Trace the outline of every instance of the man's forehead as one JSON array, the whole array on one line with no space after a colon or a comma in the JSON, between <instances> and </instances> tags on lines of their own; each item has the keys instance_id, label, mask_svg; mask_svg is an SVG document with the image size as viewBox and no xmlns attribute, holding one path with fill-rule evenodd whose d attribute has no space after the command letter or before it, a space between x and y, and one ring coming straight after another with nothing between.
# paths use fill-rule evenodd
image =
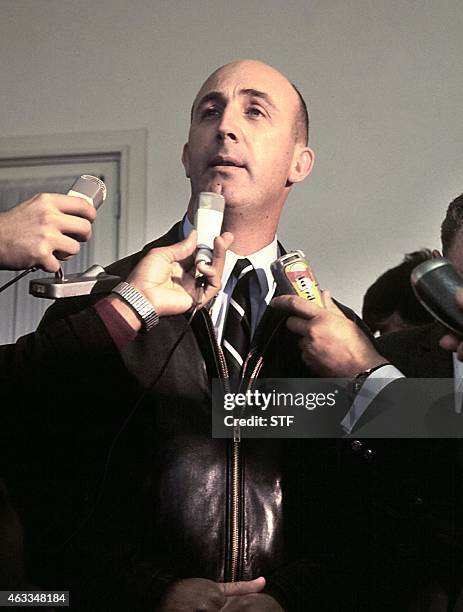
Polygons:
<instances>
[{"instance_id":1,"label":"man's forehead","mask_svg":"<svg viewBox=\"0 0 463 612\"><path fill-rule=\"evenodd\" d=\"M235 95L237 96L252 95L254 91L268 97L274 103L283 104L287 101L296 102L294 89L289 81L279 72L270 66L254 60L246 60L225 65L215 71L203 84L194 101L194 107L198 104L200 100L211 95L221 94L226 97Z\"/></svg>"}]
</instances>

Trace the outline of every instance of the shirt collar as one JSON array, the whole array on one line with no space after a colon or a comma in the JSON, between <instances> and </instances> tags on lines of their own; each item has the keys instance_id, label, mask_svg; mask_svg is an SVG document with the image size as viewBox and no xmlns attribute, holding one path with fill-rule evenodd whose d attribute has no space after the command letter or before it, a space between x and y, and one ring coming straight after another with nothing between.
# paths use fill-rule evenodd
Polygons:
<instances>
[{"instance_id":1,"label":"shirt collar","mask_svg":"<svg viewBox=\"0 0 463 612\"><path fill-rule=\"evenodd\" d=\"M271 263L277 259L279 255L279 249L276 235L272 242L256 252L246 256L253 266L256 271L262 298L264 298L268 295L273 293L275 286L275 282L270 267ZM236 262L241 257L229 249L226 254L225 262L221 280L223 289L226 286ZM183 236L188 236L194 227L185 214L183 222Z\"/></svg>"}]
</instances>

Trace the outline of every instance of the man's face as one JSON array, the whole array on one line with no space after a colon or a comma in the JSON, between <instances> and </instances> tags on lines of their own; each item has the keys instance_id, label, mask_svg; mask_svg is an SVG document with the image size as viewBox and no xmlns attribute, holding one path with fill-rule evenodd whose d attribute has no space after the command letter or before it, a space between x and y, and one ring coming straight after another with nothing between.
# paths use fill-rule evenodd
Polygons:
<instances>
[{"instance_id":1,"label":"man's face","mask_svg":"<svg viewBox=\"0 0 463 612\"><path fill-rule=\"evenodd\" d=\"M445 256L452 264L459 273L459 274L463 276L463 230L460 229L455 236L452 242L449 250Z\"/></svg>"},{"instance_id":2,"label":"man's face","mask_svg":"<svg viewBox=\"0 0 463 612\"><path fill-rule=\"evenodd\" d=\"M202 87L194 102L189 137L182 159L188 176L191 180L193 197L202 191L216 191L215 185L220 185L228 207L274 207L276 211L284 204L291 183L303 178L293 176L292 170L296 153L306 149L305 143L296 143L294 124L299 105L297 94L289 82L278 72L269 66L255 61L247 60L225 66L214 73Z\"/></svg>"}]
</instances>

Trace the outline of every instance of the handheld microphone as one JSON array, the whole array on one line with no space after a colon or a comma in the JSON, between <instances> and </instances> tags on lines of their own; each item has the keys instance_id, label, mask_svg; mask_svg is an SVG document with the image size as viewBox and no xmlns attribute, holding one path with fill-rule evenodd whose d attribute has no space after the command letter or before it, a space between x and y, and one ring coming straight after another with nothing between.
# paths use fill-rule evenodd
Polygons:
<instances>
[{"instance_id":1,"label":"handheld microphone","mask_svg":"<svg viewBox=\"0 0 463 612\"><path fill-rule=\"evenodd\" d=\"M103 181L96 177L91 175L81 175L74 183L71 188L67 193L68 196L82 197L97 210L106 199L107 191L106 186ZM28 268L0 287L0 292L2 292L19 280L30 273L38 270L40 266L33 266ZM60 280L65 278L61 267L57 275ZM31 291L31 283L28 291L34 295L37 295Z\"/></svg>"},{"instance_id":2,"label":"handheld microphone","mask_svg":"<svg viewBox=\"0 0 463 612\"><path fill-rule=\"evenodd\" d=\"M215 237L219 236L222 227L225 204L225 199L220 193L210 192L200 192L198 200L198 207L195 216L195 224L198 234L197 248L195 258L195 267L201 262L205 262L211 265L213 258L213 245ZM206 277L197 270L195 276L198 293L197 302L200 303L201 290L205 288L207 281Z\"/></svg>"},{"instance_id":3,"label":"handheld microphone","mask_svg":"<svg viewBox=\"0 0 463 612\"><path fill-rule=\"evenodd\" d=\"M107 189L105 183L100 179L92 175L81 175L73 184L71 188L66 195L70 196L79 197L84 199L97 210L105 200L107 195ZM64 275L61 267L58 274L62 279ZM60 255L58 252L58 258Z\"/></svg>"},{"instance_id":4,"label":"handheld microphone","mask_svg":"<svg viewBox=\"0 0 463 612\"><path fill-rule=\"evenodd\" d=\"M195 262L196 266L201 260L211 265L213 257L213 245L215 237L219 236L221 230L225 205L225 199L221 194L212 192L200 192L198 206L195 217L195 226L198 232L198 241Z\"/></svg>"},{"instance_id":5,"label":"handheld microphone","mask_svg":"<svg viewBox=\"0 0 463 612\"><path fill-rule=\"evenodd\" d=\"M105 200L107 195L107 191L105 183L100 179L91 175L81 175L74 183L71 188L67 193L68 196L82 197L97 210Z\"/></svg>"},{"instance_id":6,"label":"handheld microphone","mask_svg":"<svg viewBox=\"0 0 463 612\"><path fill-rule=\"evenodd\" d=\"M286 254L274 261L271 265L271 271L276 282L279 293L283 295L289 294L293 294L315 303L320 307L324 307L317 280L305 258L305 255L300 249Z\"/></svg>"},{"instance_id":7,"label":"handheld microphone","mask_svg":"<svg viewBox=\"0 0 463 612\"><path fill-rule=\"evenodd\" d=\"M463 279L456 271L450 262L444 258L427 260L416 267L411 274L411 284L415 294L422 305L442 324L459 337L463 337L463 311L456 302L455 297L456 290L463 287Z\"/></svg>"}]
</instances>

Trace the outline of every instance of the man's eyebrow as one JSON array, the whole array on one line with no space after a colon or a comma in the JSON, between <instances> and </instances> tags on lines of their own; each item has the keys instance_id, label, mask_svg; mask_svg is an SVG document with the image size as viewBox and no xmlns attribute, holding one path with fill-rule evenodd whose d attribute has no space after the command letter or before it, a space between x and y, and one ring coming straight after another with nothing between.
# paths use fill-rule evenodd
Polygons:
<instances>
[{"instance_id":1,"label":"man's eyebrow","mask_svg":"<svg viewBox=\"0 0 463 612\"><path fill-rule=\"evenodd\" d=\"M266 93L262 91L251 88L248 88L240 90L239 94L243 96L250 97L260 98L265 102L271 107L276 110L276 107L270 96ZM216 101L222 103L226 103L226 98L222 92L216 91L211 91L204 95L195 105L193 112L205 104L210 101Z\"/></svg>"},{"instance_id":2,"label":"man's eyebrow","mask_svg":"<svg viewBox=\"0 0 463 612\"><path fill-rule=\"evenodd\" d=\"M245 96L259 98L265 101L271 107L276 110L276 107L270 96L266 93L252 88L248 88L240 90L240 94Z\"/></svg>"},{"instance_id":3,"label":"man's eyebrow","mask_svg":"<svg viewBox=\"0 0 463 612\"><path fill-rule=\"evenodd\" d=\"M210 101L216 101L224 103L225 101L225 96L221 93L217 91L211 91L203 96L200 100L196 103L195 108L196 109Z\"/></svg>"}]
</instances>

